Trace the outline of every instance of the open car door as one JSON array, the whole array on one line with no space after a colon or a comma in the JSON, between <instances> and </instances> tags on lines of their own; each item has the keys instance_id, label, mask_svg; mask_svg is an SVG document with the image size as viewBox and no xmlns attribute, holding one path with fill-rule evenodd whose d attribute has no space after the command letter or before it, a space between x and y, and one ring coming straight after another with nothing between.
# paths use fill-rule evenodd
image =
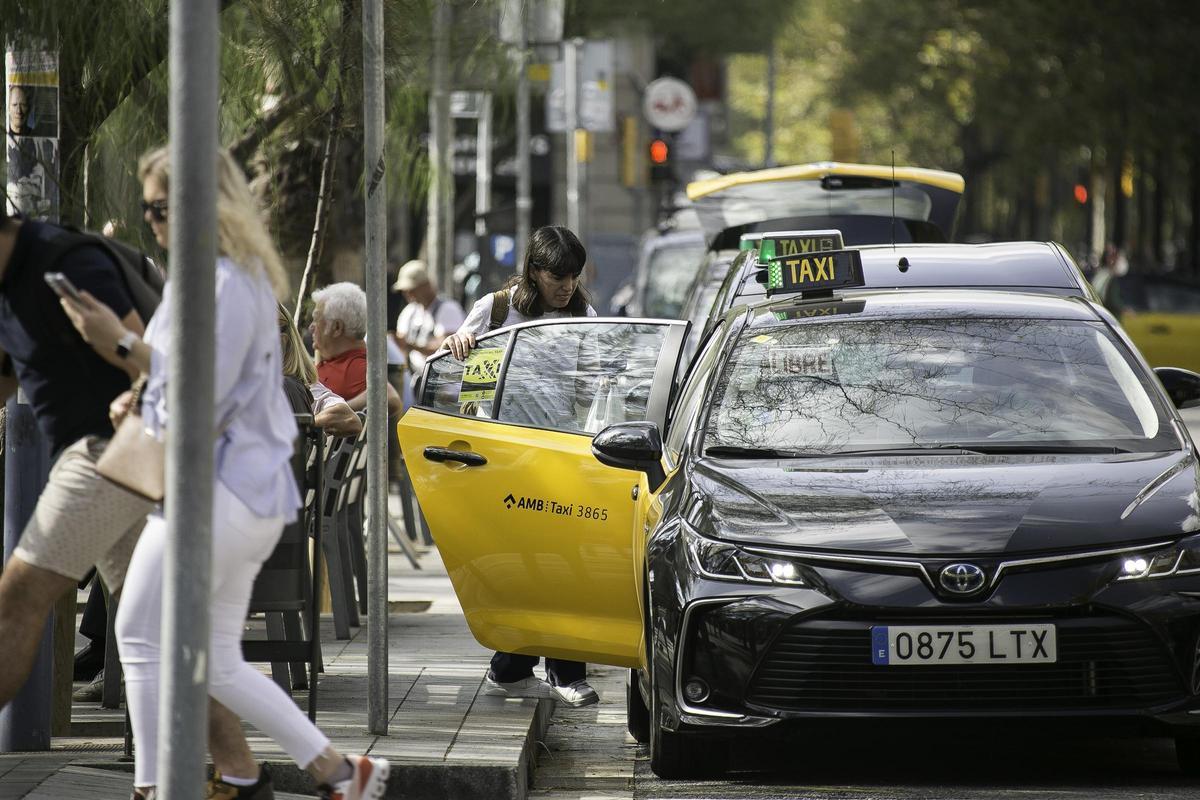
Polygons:
<instances>
[{"instance_id":1,"label":"open car door","mask_svg":"<svg viewBox=\"0 0 1200 800\"><path fill-rule=\"evenodd\" d=\"M428 360L415 403L398 425L399 439L416 493L474 636L483 645L500 651L637 667L642 624L638 593L643 557L642 511L650 495L643 474L604 466L591 454L591 438L607 425L630 421L664 422L672 380L687 324L679 321L581 318L530 322L482 336L464 364L447 353Z\"/></svg>"}]
</instances>

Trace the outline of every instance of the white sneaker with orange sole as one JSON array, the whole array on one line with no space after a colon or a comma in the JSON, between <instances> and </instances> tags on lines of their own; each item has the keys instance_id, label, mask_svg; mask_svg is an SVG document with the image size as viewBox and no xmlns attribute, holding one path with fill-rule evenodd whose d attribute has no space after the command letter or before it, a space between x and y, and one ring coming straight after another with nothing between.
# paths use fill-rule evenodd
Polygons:
<instances>
[{"instance_id":1,"label":"white sneaker with orange sole","mask_svg":"<svg viewBox=\"0 0 1200 800\"><path fill-rule=\"evenodd\" d=\"M347 761L352 765L352 777L335 785L321 787L320 800L380 800L386 788L390 767L386 759L363 756L346 756Z\"/></svg>"}]
</instances>

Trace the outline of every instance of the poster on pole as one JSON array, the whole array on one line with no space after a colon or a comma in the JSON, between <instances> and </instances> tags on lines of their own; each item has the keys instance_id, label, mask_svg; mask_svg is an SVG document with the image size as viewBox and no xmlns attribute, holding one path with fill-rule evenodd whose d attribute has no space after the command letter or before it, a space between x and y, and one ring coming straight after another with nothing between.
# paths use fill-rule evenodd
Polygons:
<instances>
[{"instance_id":1,"label":"poster on pole","mask_svg":"<svg viewBox=\"0 0 1200 800\"><path fill-rule=\"evenodd\" d=\"M615 132L615 48L613 40L588 40L583 47L579 73L580 81L579 111L581 128L593 132ZM565 64L560 60L551 65L550 85L546 97L546 127L549 132L563 132L567 130L566 107Z\"/></svg>"},{"instance_id":2,"label":"poster on pole","mask_svg":"<svg viewBox=\"0 0 1200 800\"><path fill-rule=\"evenodd\" d=\"M7 51L5 64L6 194L9 213L19 213L34 218L57 221L59 214L59 80L57 54L46 49Z\"/></svg>"},{"instance_id":3,"label":"poster on pole","mask_svg":"<svg viewBox=\"0 0 1200 800\"><path fill-rule=\"evenodd\" d=\"M499 12L499 40L507 44L516 44L521 40L520 29L523 9L525 17L525 41L531 45L556 43L562 39L565 7L565 0L501 0Z\"/></svg>"}]
</instances>

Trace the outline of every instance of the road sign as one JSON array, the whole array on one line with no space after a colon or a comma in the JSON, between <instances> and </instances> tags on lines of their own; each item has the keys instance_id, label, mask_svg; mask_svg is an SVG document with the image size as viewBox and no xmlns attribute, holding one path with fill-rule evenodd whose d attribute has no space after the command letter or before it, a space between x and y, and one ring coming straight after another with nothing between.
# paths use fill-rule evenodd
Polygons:
<instances>
[{"instance_id":1,"label":"road sign","mask_svg":"<svg viewBox=\"0 0 1200 800\"><path fill-rule=\"evenodd\" d=\"M468 91L451 91L450 96L450 116L455 119L478 119L483 101L484 92Z\"/></svg>"},{"instance_id":2,"label":"road sign","mask_svg":"<svg viewBox=\"0 0 1200 800\"><path fill-rule=\"evenodd\" d=\"M674 132L682 130L694 119L697 109L697 99L695 93L688 84L675 78L663 77L651 82L646 88L643 98L643 113L650 125L662 131Z\"/></svg>"}]
</instances>

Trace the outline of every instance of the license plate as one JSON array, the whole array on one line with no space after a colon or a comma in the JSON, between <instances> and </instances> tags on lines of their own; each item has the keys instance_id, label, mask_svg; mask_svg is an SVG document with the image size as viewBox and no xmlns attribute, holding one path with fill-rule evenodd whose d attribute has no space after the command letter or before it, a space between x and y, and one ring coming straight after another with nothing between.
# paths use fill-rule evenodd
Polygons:
<instances>
[{"instance_id":1,"label":"license plate","mask_svg":"<svg viewBox=\"0 0 1200 800\"><path fill-rule=\"evenodd\" d=\"M928 665L1053 663L1057 661L1055 625L1050 624L1023 625L884 626L872 626L872 660L875 665Z\"/></svg>"}]
</instances>

